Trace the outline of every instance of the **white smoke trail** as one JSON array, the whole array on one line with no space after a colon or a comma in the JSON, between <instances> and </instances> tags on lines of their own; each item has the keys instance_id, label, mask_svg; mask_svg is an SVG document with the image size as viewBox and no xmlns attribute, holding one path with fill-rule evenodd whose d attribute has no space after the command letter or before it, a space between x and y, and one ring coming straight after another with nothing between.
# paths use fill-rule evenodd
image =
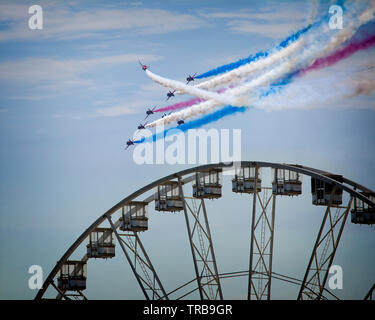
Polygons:
<instances>
[{"instance_id":1,"label":"white smoke trail","mask_svg":"<svg viewBox=\"0 0 375 320\"><path fill-rule=\"evenodd\" d=\"M263 59L247 64L223 74L217 76L209 80L200 83L194 86L194 88L209 89L215 88L215 87L229 83L233 84L240 81L245 77L259 70L267 68L286 59L293 54L303 47L304 43L303 39L300 39L295 42L291 44L287 47L280 50Z\"/></svg>"},{"instance_id":2,"label":"white smoke trail","mask_svg":"<svg viewBox=\"0 0 375 320\"><path fill-rule=\"evenodd\" d=\"M279 111L291 109L296 109L300 110L320 108L324 107L348 105L348 99L362 95L369 95L375 91L375 78L369 74L367 75L361 72L361 76L353 77L353 75L348 76L341 74L333 73L332 75L318 78L315 77L306 79L304 78L293 83L278 94L270 95L266 98L258 99L253 105L254 107L268 111ZM374 108L375 104L371 102L362 105L369 108ZM339 100L346 100L344 104Z\"/></svg>"},{"instance_id":3,"label":"white smoke trail","mask_svg":"<svg viewBox=\"0 0 375 320\"><path fill-rule=\"evenodd\" d=\"M208 100L212 99L218 102L225 104L231 104L231 98L227 95L218 94L218 93L192 87L178 81L165 78L155 74L148 70L146 70L146 74L150 79L159 84L163 86L171 89L183 91L189 94L194 95L203 99Z\"/></svg>"},{"instance_id":4,"label":"white smoke trail","mask_svg":"<svg viewBox=\"0 0 375 320\"><path fill-rule=\"evenodd\" d=\"M267 86L284 75L292 71L295 64L291 61L287 61L285 62L250 81L243 84L237 87L228 90L222 95L229 95L232 97L231 101L232 101L231 105L236 106L250 106L253 102L244 94L251 92L256 89L263 86Z\"/></svg>"},{"instance_id":5,"label":"white smoke trail","mask_svg":"<svg viewBox=\"0 0 375 320\"><path fill-rule=\"evenodd\" d=\"M346 41L351 38L358 28L374 18L375 5L360 14L358 20L349 24L347 27L337 32L334 37L328 39L328 43L321 40L322 33L317 32L317 35L310 35L311 41L309 41L309 45L305 47L301 54L288 60L283 61L280 65L275 68L260 75L254 79L242 85L232 89L228 89L225 93L219 94L199 89L199 91L192 91L197 89L180 82L159 77L160 84L162 84L176 90L180 90L203 98L204 99L209 99L215 95L216 101L210 100L165 117L163 119L157 120L147 125L149 127L153 127L162 123L167 124L180 119L186 119L201 114L203 114L216 107L223 104L229 104L237 106L242 106L251 105L256 102L253 97L245 97L244 94L249 92L260 86L265 86L294 70L311 65L315 60L332 52Z\"/></svg>"},{"instance_id":6,"label":"white smoke trail","mask_svg":"<svg viewBox=\"0 0 375 320\"><path fill-rule=\"evenodd\" d=\"M353 37L353 36L361 26L365 24L374 19L375 7L375 0L371 1L371 7L367 9L360 13L355 10L351 12L349 10L346 14L345 21L346 25L334 36L328 39L328 43L323 47L316 38L311 41L311 45L308 50L304 50L302 54L299 58L303 60L308 58L310 66L317 59L323 57L332 53L344 43ZM327 25L323 25L322 34L309 35L313 38L316 36L320 37L325 34L335 32L335 30L331 30Z\"/></svg>"},{"instance_id":7,"label":"white smoke trail","mask_svg":"<svg viewBox=\"0 0 375 320\"><path fill-rule=\"evenodd\" d=\"M153 127L158 126L164 124L164 125L179 121L179 120L183 120L206 113L222 104L218 103L213 100L208 100L192 106L192 107L183 110L179 112L175 112L173 113L146 125L145 127Z\"/></svg>"},{"instance_id":8,"label":"white smoke trail","mask_svg":"<svg viewBox=\"0 0 375 320\"><path fill-rule=\"evenodd\" d=\"M266 68L273 64L277 63L291 55L295 54L303 45L303 41L300 39L288 46L280 50L277 50L273 53L265 58L260 59L248 64L243 65L238 68L217 76L205 81L192 86L196 88L207 89L211 89L224 84L228 83L232 83L236 80L240 80L243 76L247 76L258 70ZM308 20L308 25L311 25L316 15L317 11L318 4L317 0L312 0L312 11ZM177 91L176 94L185 94L181 91Z\"/></svg>"},{"instance_id":9,"label":"white smoke trail","mask_svg":"<svg viewBox=\"0 0 375 320\"><path fill-rule=\"evenodd\" d=\"M265 58L242 66L226 73L219 75L209 80L205 81L193 86L194 88L211 89L227 83L234 83L239 81L244 77L249 75L259 70L267 68L286 59L290 56L297 53L299 49L301 49L306 42L301 38L287 47L281 50L276 52ZM340 45L352 37L359 27L373 19L375 8L374 6L364 11L359 17L357 22L355 21L354 14L352 16L348 16L345 20L351 21L349 25L344 28L338 35L331 40L324 50L318 47L316 51L320 51L320 57L331 53ZM331 30L325 26L319 31L323 34L332 33L332 30ZM314 17L317 5L315 0L312 15ZM305 51L306 59L308 54L310 55L309 50ZM177 93L184 93L186 92L181 92L177 91ZM315 60L313 57L311 63Z\"/></svg>"},{"instance_id":10,"label":"white smoke trail","mask_svg":"<svg viewBox=\"0 0 375 320\"><path fill-rule=\"evenodd\" d=\"M290 71L293 64L288 63L284 63L251 81L241 86L232 89L228 89L225 94L221 94L220 96L227 95L229 100L231 100L229 104L236 106L244 106L243 102L245 101L249 103L248 97L242 97L242 95L246 93L251 89L256 88L260 86L269 85L273 81L277 79L282 75ZM161 124L165 125L179 120L184 119L190 118L198 115L203 114L221 105L228 104L226 103L221 103L214 100L209 100L199 104L191 106L191 107L164 117L146 125L146 127L152 127L157 126ZM185 86L185 84L181 84Z\"/></svg>"},{"instance_id":11,"label":"white smoke trail","mask_svg":"<svg viewBox=\"0 0 375 320\"><path fill-rule=\"evenodd\" d=\"M158 83L164 86L181 92L191 94L206 99L214 99L226 103L218 94L213 92L201 91L195 89L209 89L233 80L241 81L245 77L256 70L265 69L277 63L286 61L291 55L295 53L304 46L305 41L301 38L287 47L273 54L268 57L240 67L210 80L203 82L195 86L189 86L177 81L163 78L146 71L148 76ZM311 42L310 47L304 50L298 60L304 60L309 59L310 64L320 57L330 53L343 43L352 37L358 28L363 24L374 18L375 7L371 7L361 14L356 22L352 22L329 41L325 48L316 40L314 35ZM319 38L323 37L321 33L333 32L328 28L323 26L323 30L318 30L315 34L319 34Z\"/></svg>"},{"instance_id":12,"label":"white smoke trail","mask_svg":"<svg viewBox=\"0 0 375 320\"><path fill-rule=\"evenodd\" d=\"M359 27L373 19L374 20L375 6L362 12L359 17L358 20L352 23L344 29L337 33L335 37L331 38L324 47L315 40L312 45L305 48L301 55L290 57L290 60L284 60L279 67L276 68L275 75L270 76L272 72L267 72L267 76L261 75L244 85L226 91L225 94L228 94L232 96L239 96L244 94L261 85L267 85L268 80L272 81L278 78L276 75L282 76L291 71L294 71L312 64L315 60L333 52L345 42L353 36ZM243 105L248 107L254 103L254 98L250 96L247 100L244 96L236 98L232 104L232 105L239 106ZM284 64L285 66L284 73L281 71Z\"/></svg>"}]
</instances>

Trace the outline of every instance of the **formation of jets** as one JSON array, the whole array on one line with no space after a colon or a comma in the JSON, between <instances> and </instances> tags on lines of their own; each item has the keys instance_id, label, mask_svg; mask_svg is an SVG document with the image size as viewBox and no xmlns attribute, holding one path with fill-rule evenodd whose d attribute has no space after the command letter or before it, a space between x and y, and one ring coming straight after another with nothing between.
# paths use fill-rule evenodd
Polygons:
<instances>
[{"instance_id":1,"label":"formation of jets","mask_svg":"<svg viewBox=\"0 0 375 320\"><path fill-rule=\"evenodd\" d=\"M147 119L150 115L154 114L154 112L156 108L156 106L155 105L152 109L150 108L149 107L146 111L146 115L145 119ZM195 80L196 72L193 76L189 74L187 78L186 79L186 84L189 84L190 82ZM134 145L134 140L130 139L126 142L125 150L129 148L130 146ZM166 101L173 97L176 90L172 91L167 92L167 97ZM145 65L139 60L138 60L140 65L141 65L142 70L145 71L147 70L149 66ZM146 121L144 124L139 124L137 128L138 128L138 130L144 130L147 123ZM180 126L180 125L184 124L184 120L181 119L177 121L177 125ZM162 117L163 119L168 114L164 113ZM171 111L168 115L172 113Z\"/></svg>"}]
</instances>

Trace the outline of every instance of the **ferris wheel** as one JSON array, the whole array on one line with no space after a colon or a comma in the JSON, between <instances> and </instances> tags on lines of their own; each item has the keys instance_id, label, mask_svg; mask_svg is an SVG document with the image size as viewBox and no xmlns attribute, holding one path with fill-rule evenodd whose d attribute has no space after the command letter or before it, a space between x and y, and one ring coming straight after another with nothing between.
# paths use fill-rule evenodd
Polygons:
<instances>
[{"instance_id":1,"label":"ferris wheel","mask_svg":"<svg viewBox=\"0 0 375 320\"><path fill-rule=\"evenodd\" d=\"M222 284L223 278L244 277L247 282L247 294L242 298L252 300L271 299L271 284L273 279L289 282L299 287L297 300L338 298L325 287L348 216L351 223L370 225L375 224L375 194L372 190L342 176L325 171L295 164L286 164L252 161L228 164L222 163L205 165L181 171L157 180L134 192L119 202L103 214L84 231L60 258L45 280L43 286L36 295L35 299L47 298L47 289L51 289L54 299L87 299L84 293L86 289L88 260L111 259L120 253L132 271L129 277L134 276L144 297L148 300L163 300L188 298L193 292L202 300L221 300L226 297ZM306 270L302 279L277 273L273 269L275 220L277 200L281 197L286 197L291 201L302 194L302 176L307 177L311 183L311 205L320 207L325 212L313 246L310 258L306 263ZM207 200L215 201L223 196L223 173L231 169L231 191L235 193L247 195L251 201L250 234L250 252L248 258L248 270L221 272L215 254L214 243L210 228L208 210L206 204ZM178 213L183 217L187 233L187 245L191 254L194 277L191 281L167 289L152 262L141 239L143 232L152 232L152 226L149 222L150 205L154 205L154 210L165 214ZM86 246L85 253L81 259L72 259L73 254L82 246ZM364 293L365 299L372 299L374 290L373 279L369 279L369 293ZM266 170L270 170L270 181L266 181L262 174Z\"/></svg>"}]
</instances>

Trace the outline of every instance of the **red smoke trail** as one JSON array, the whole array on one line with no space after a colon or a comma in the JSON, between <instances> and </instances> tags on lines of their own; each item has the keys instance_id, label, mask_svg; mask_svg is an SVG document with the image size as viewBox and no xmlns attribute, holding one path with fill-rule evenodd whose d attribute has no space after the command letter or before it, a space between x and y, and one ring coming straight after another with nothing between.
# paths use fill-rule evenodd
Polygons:
<instances>
[{"instance_id":1,"label":"red smoke trail","mask_svg":"<svg viewBox=\"0 0 375 320\"><path fill-rule=\"evenodd\" d=\"M198 98L194 98L186 101L177 103L172 105L154 110L154 112L163 112L175 110L187 107L204 101L204 99Z\"/></svg>"},{"instance_id":2,"label":"red smoke trail","mask_svg":"<svg viewBox=\"0 0 375 320\"><path fill-rule=\"evenodd\" d=\"M196 98L190 99L186 101L181 102L161 108L154 110L154 112L162 112L171 111L175 110L180 109L191 106L195 104L201 103L201 102L205 101L204 99L197 97ZM221 93L227 90L227 88L223 88L216 91L217 93ZM229 86L229 88L232 88L234 86Z\"/></svg>"},{"instance_id":3,"label":"red smoke trail","mask_svg":"<svg viewBox=\"0 0 375 320\"><path fill-rule=\"evenodd\" d=\"M367 49L370 47L375 45L375 35L371 36L358 42L353 43L349 44L343 48L326 57L317 59L312 65L306 68L299 71L299 75L302 75L310 71L317 70L326 67L328 67L344 59L349 57L355 53L361 50Z\"/></svg>"}]
</instances>

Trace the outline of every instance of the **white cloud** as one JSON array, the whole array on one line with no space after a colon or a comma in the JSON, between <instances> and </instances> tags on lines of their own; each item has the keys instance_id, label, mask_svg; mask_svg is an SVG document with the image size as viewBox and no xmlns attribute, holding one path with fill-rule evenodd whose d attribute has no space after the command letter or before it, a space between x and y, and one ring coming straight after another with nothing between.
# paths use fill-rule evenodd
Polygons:
<instances>
[{"instance_id":1,"label":"white cloud","mask_svg":"<svg viewBox=\"0 0 375 320\"><path fill-rule=\"evenodd\" d=\"M160 86L153 82L150 82L152 83L148 83L143 85L142 84L139 90L141 92L146 93L159 93L163 90Z\"/></svg>"},{"instance_id":2,"label":"white cloud","mask_svg":"<svg viewBox=\"0 0 375 320\"><path fill-rule=\"evenodd\" d=\"M114 117L132 114L140 114L145 115L145 109L150 108L157 106L159 107L159 104L155 105L155 101L160 101L161 97L164 101L165 95L164 90L158 85L152 82L145 84L141 85L137 92L128 96L126 100L123 98L116 98L116 100L109 101L103 100L97 100L94 104L100 107L95 110L93 116L92 114L89 116L99 117L97 116L110 117Z\"/></svg>"},{"instance_id":3,"label":"white cloud","mask_svg":"<svg viewBox=\"0 0 375 320\"><path fill-rule=\"evenodd\" d=\"M52 118L69 118L79 120L88 118L107 117L116 117L135 114L140 114L145 115L145 110L151 105L149 102L136 100L132 102L126 101L128 102L122 103L123 102L118 103L111 101L98 100L91 103L92 106L101 106L93 110L85 111L73 112L58 112L51 115ZM141 117L139 122L144 122Z\"/></svg>"},{"instance_id":4,"label":"white cloud","mask_svg":"<svg viewBox=\"0 0 375 320\"><path fill-rule=\"evenodd\" d=\"M14 100L20 100L35 101L39 101L47 99L53 97L50 95L46 95L48 94L43 95L38 93L39 94L35 94L36 93L32 94L26 94L14 96L8 96L7 98Z\"/></svg>"},{"instance_id":5,"label":"white cloud","mask_svg":"<svg viewBox=\"0 0 375 320\"><path fill-rule=\"evenodd\" d=\"M93 84L92 80L84 77L84 73L95 69L101 66L111 64L115 64L138 63L138 59L144 60L149 62L158 60L160 58L153 55L141 54L128 54L124 55L108 56L98 58L86 59L66 59L66 60L51 58L28 58L16 61L9 61L0 63L0 80L9 82L14 80L18 84L27 84L51 89L82 86Z\"/></svg>"},{"instance_id":6,"label":"white cloud","mask_svg":"<svg viewBox=\"0 0 375 320\"><path fill-rule=\"evenodd\" d=\"M249 19L247 18L252 18L253 14L252 13L236 12L215 12L211 13L201 13L201 17L202 16L206 18L226 19L236 19L240 18L240 19L244 18Z\"/></svg>"},{"instance_id":7,"label":"white cloud","mask_svg":"<svg viewBox=\"0 0 375 320\"><path fill-rule=\"evenodd\" d=\"M86 8L80 11L76 6L73 11L70 6L59 8L50 4L45 7L42 4L43 12L43 30L30 30L28 27L28 6L19 4L0 4L0 21L8 27L0 31L0 41L23 39L43 39L47 38L62 39L83 38L97 36L101 33L110 31L112 36L125 32L141 34L157 34L194 29L202 26L203 22L200 18L187 14L182 14L159 9L135 8L126 8L122 10L117 10L101 8Z\"/></svg>"},{"instance_id":8,"label":"white cloud","mask_svg":"<svg viewBox=\"0 0 375 320\"><path fill-rule=\"evenodd\" d=\"M311 16L311 6L303 4L303 6L299 7L294 4L292 8L285 3L266 7L267 10L258 9L256 12L251 10L245 11L212 12L208 13L201 13L201 16L210 19L220 19L224 20L227 27L234 32L251 33L272 38L279 38L285 36L300 27L307 22L310 13Z\"/></svg>"},{"instance_id":9,"label":"white cloud","mask_svg":"<svg viewBox=\"0 0 375 320\"><path fill-rule=\"evenodd\" d=\"M1 4L0 5L0 21L11 21L24 19L28 17L28 10L29 6L12 3L3 3Z\"/></svg>"},{"instance_id":10,"label":"white cloud","mask_svg":"<svg viewBox=\"0 0 375 320\"><path fill-rule=\"evenodd\" d=\"M296 25L292 22L273 24L262 24L244 20L236 20L228 22L228 25L232 31L239 32L256 34L268 37L277 39L287 35L296 29Z\"/></svg>"},{"instance_id":11,"label":"white cloud","mask_svg":"<svg viewBox=\"0 0 375 320\"><path fill-rule=\"evenodd\" d=\"M275 9L265 12L223 12L205 13L201 15L208 18L227 19L248 19L267 20L268 22L284 20L299 20L307 18L307 12L293 10L287 9L289 10L282 9L280 12L280 9Z\"/></svg>"},{"instance_id":12,"label":"white cloud","mask_svg":"<svg viewBox=\"0 0 375 320\"><path fill-rule=\"evenodd\" d=\"M149 101L136 99L138 100L136 100L132 102L121 103L113 105L107 107L103 107L96 110L95 109L95 113L93 116L115 117L124 115L145 113L144 112L148 107L152 105L152 100Z\"/></svg>"},{"instance_id":13,"label":"white cloud","mask_svg":"<svg viewBox=\"0 0 375 320\"><path fill-rule=\"evenodd\" d=\"M118 116L132 114L138 113L137 110L136 110L129 105L125 104L126 105L120 105L117 105L110 107L98 109L96 111L96 116L114 117Z\"/></svg>"}]
</instances>

